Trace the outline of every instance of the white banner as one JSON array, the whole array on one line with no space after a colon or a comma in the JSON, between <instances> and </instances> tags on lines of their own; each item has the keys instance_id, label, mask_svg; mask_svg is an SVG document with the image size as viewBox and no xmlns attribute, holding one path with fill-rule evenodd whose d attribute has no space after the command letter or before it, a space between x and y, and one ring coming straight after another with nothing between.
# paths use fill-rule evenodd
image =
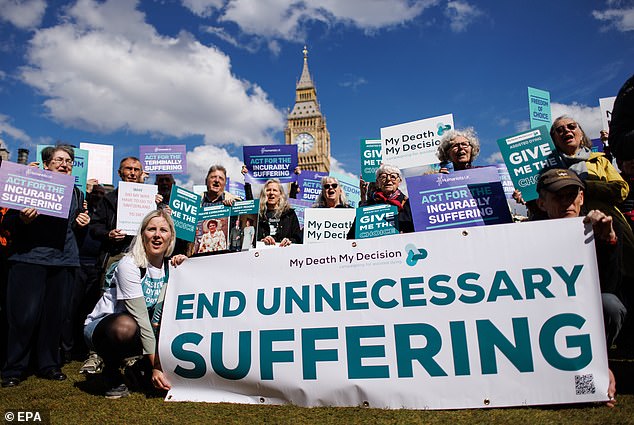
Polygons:
<instances>
[{"instance_id":1,"label":"white banner","mask_svg":"<svg viewBox=\"0 0 634 425\"><path fill-rule=\"evenodd\" d=\"M601 113L602 115L602 130L609 131L609 126L611 119L612 111L616 97L615 95L614 97L602 98L599 99Z\"/></svg>"},{"instance_id":2,"label":"white banner","mask_svg":"<svg viewBox=\"0 0 634 425\"><path fill-rule=\"evenodd\" d=\"M81 142L79 148L89 150L87 178L90 179L97 179L100 184L112 184L113 164L113 151L114 147L112 145L96 144L93 143Z\"/></svg>"},{"instance_id":3,"label":"white banner","mask_svg":"<svg viewBox=\"0 0 634 425\"><path fill-rule=\"evenodd\" d=\"M304 219L303 242L306 244L320 242L330 242L334 239L345 240L355 218L356 208L307 208L304 212Z\"/></svg>"},{"instance_id":4,"label":"white banner","mask_svg":"<svg viewBox=\"0 0 634 425\"><path fill-rule=\"evenodd\" d=\"M157 193L157 185L146 185L139 183L124 182L120 181L118 188L117 213L117 219L116 228L122 230L130 235L135 235L138 231L143 218L150 212L156 209L155 197Z\"/></svg>"},{"instance_id":5,"label":"white banner","mask_svg":"<svg viewBox=\"0 0 634 425\"><path fill-rule=\"evenodd\" d=\"M166 400L278 404L290 403L301 406L359 406L426 409L494 407L601 401L607 401L608 367L594 244L580 218L397 235L368 240L342 241L189 259L170 274L159 348L163 368L172 386Z\"/></svg>"},{"instance_id":6,"label":"white banner","mask_svg":"<svg viewBox=\"0 0 634 425\"><path fill-rule=\"evenodd\" d=\"M421 166L440 162L436 155L442 135L446 132L454 129L453 114L444 115L382 128L381 129L382 151L382 163L396 166L402 169Z\"/></svg>"}]
</instances>

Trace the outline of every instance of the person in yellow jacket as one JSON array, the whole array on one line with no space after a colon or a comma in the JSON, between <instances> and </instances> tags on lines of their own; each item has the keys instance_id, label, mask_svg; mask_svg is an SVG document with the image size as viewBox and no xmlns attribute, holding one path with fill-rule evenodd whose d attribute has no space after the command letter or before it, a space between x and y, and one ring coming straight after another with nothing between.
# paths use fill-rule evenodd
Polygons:
<instances>
[{"instance_id":1,"label":"person in yellow jacket","mask_svg":"<svg viewBox=\"0 0 634 425\"><path fill-rule=\"evenodd\" d=\"M589 210L595 209L613 217L615 229L619 239L619 243L623 243L623 258L634 258L634 235L626 219L617 207L627 198L630 189L628 185L604 154L590 151L592 144L580 125L571 117L564 115L555 119L550 129L550 133L564 166L573 171L583 180L586 186L586 205ZM622 261L623 274L630 279L634 279L634 262L628 261Z\"/></svg>"}]
</instances>

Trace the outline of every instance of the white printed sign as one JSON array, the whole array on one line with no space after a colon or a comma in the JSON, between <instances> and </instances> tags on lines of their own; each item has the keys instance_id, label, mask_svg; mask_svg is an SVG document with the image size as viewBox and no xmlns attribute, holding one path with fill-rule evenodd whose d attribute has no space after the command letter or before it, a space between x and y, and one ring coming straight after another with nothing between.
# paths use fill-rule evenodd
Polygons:
<instances>
[{"instance_id":1,"label":"white printed sign","mask_svg":"<svg viewBox=\"0 0 634 425\"><path fill-rule=\"evenodd\" d=\"M171 386L166 400L314 406L367 406L379 408L444 409L512 406L607 401L608 369L594 241L587 235L581 218L394 235L373 239L324 243L190 259L170 273L159 346L162 365Z\"/></svg>"},{"instance_id":2,"label":"white printed sign","mask_svg":"<svg viewBox=\"0 0 634 425\"><path fill-rule=\"evenodd\" d=\"M396 166L402 169L437 163L439 162L436 154L442 135L446 132L454 129L453 114L448 114L440 116L387 127L381 128L382 151L382 163Z\"/></svg>"},{"instance_id":3,"label":"white printed sign","mask_svg":"<svg viewBox=\"0 0 634 425\"><path fill-rule=\"evenodd\" d=\"M355 218L356 208L307 208L304 213L304 231L303 242L306 244L320 242L327 242L338 239L345 240Z\"/></svg>"},{"instance_id":4,"label":"white printed sign","mask_svg":"<svg viewBox=\"0 0 634 425\"><path fill-rule=\"evenodd\" d=\"M114 147L111 145L98 144L83 142L80 143L80 149L89 150L87 178L90 179L97 179L100 184L112 184L113 164L113 151Z\"/></svg>"},{"instance_id":5,"label":"white printed sign","mask_svg":"<svg viewBox=\"0 0 634 425\"><path fill-rule=\"evenodd\" d=\"M143 218L150 212L156 209L155 197L157 193L157 186L153 185L146 185L138 183L124 182L119 183L118 190L117 213L117 228L122 230L129 235L135 235L138 231Z\"/></svg>"},{"instance_id":6,"label":"white printed sign","mask_svg":"<svg viewBox=\"0 0 634 425\"><path fill-rule=\"evenodd\" d=\"M602 130L609 131L609 126L611 119L612 112L614 104L616 97L609 97L607 98L600 98L599 100L602 119Z\"/></svg>"}]
</instances>

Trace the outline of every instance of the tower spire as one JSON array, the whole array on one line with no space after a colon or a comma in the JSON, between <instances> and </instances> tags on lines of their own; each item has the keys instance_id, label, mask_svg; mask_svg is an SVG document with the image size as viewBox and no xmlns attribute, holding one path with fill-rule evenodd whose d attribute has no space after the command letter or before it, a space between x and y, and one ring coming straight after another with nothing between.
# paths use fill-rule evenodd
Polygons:
<instances>
[{"instance_id":1,"label":"tower spire","mask_svg":"<svg viewBox=\"0 0 634 425\"><path fill-rule=\"evenodd\" d=\"M297 89L301 89L314 88L314 86L308 67L308 50L306 44L303 49L303 68L301 76L299 81L296 87Z\"/></svg>"}]
</instances>

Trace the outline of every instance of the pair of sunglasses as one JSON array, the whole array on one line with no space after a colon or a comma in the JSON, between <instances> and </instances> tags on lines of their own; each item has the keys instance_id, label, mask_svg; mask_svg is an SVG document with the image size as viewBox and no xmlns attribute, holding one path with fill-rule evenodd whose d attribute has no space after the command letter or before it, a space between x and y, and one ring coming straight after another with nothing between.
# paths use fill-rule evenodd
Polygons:
<instances>
[{"instance_id":1,"label":"pair of sunglasses","mask_svg":"<svg viewBox=\"0 0 634 425\"><path fill-rule=\"evenodd\" d=\"M325 184L324 183L323 188L327 190L331 188L334 189L336 189L338 186L337 182L332 184Z\"/></svg>"}]
</instances>

